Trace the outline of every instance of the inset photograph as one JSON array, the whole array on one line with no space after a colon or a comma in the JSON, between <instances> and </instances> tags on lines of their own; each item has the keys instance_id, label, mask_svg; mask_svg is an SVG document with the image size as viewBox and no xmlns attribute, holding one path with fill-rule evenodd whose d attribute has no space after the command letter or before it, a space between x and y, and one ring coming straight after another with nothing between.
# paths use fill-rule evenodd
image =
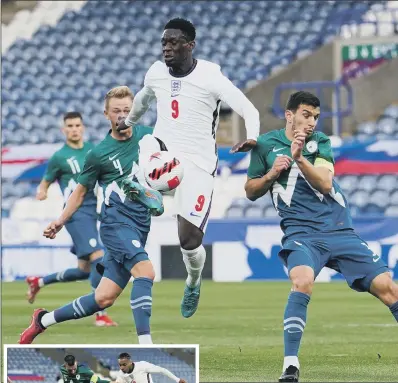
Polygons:
<instances>
[{"instance_id":1,"label":"inset photograph","mask_svg":"<svg viewBox=\"0 0 398 383\"><path fill-rule=\"evenodd\" d=\"M177 345L134 347L130 345L124 346L97 345L73 346L64 347L59 345L54 346L38 345L34 347L22 345L5 345L4 354L5 358L4 381L8 383L26 383L34 381L45 383L167 383L171 382L186 383L199 383L199 346L181 346Z\"/></svg>"}]
</instances>

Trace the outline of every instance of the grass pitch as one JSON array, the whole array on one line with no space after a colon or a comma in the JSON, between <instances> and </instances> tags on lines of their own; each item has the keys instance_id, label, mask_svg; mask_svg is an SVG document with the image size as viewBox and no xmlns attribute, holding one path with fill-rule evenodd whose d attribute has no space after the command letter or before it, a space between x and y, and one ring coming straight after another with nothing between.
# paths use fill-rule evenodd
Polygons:
<instances>
[{"instance_id":1,"label":"grass pitch","mask_svg":"<svg viewBox=\"0 0 398 383\"><path fill-rule=\"evenodd\" d=\"M184 285L183 281L165 281L154 284L154 303L151 323L153 339L157 344L200 344L200 382L251 382L277 381L281 372L283 356L283 344L282 323L284 308L290 287L289 283L279 282L217 283L205 281L202 288L200 307L191 319L184 319L180 313L180 303ZM301 381L324 382L398 382L398 327L387 307L368 294L352 292L346 284L337 282L330 284L316 284L309 307L306 327L300 351ZM56 284L43 288L32 306L25 299L26 285L23 281L2 284L2 324L3 344L17 343L20 332L28 326L33 309L39 307L51 310L91 291L87 282ZM93 317L60 324L50 328L36 339L36 344L117 344L137 343L132 314L129 306L130 284L113 307L107 311L120 324L117 328L98 328L93 325Z\"/></svg>"}]
</instances>

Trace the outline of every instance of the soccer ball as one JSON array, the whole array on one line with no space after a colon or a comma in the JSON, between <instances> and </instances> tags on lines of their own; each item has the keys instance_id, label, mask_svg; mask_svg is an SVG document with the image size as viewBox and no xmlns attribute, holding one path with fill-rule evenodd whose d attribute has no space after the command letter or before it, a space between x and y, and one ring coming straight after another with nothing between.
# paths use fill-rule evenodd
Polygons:
<instances>
[{"instance_id":1,"label":"soccer ball","mask_svg":"<svg viewBox=\"0 0 398 383\"><path fill-rule=\"evenodd\" d=\"M181 163L173 154L167 151L154 152L150 157L149 162L145 165L144 172L145 180L151 188L160 192L166 192L171 191L178 187L183 179L184 170Z\"/></svg>"}]
</instances>

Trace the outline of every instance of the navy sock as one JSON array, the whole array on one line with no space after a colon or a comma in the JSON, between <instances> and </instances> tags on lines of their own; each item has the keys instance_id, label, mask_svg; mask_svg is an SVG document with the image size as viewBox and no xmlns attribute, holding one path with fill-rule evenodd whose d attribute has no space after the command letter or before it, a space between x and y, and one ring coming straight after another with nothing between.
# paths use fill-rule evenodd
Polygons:
<instances>
[{"instance_id":1,"label":"navy sock","mask_svg":"<svg viewBox=\"0 0 398 383\"><path fill-rule=\"evenodd\" d=\"M95 295L96 294L92 293L78 298L72 302L58 309L54 310L54 318L57 323L63 322L68 320L77 319L89 316L101 310L102 309L95 300Z\"/></svg>"},{"instance_id":2,"label":"navy sock","mask_svg":"<svg viewBox=\"0 0 398 383\"><path fill-rule=\"evenodd\" d=\"M90 283L94 291L96 289L100 281L102 276L99 273L96 268L96 265L102 261L103 257L96 259L95 260L91 262L91 268L90 275L89 280L90 278Z\"/></svg>"},{"instance_id":3,"label":"navy sock","mask_svg":"<svg viewBox=\"0 0 398 383\"><path fill-rule=\"evenodd\" d=\"M398 301L389 307L392 314L398 323Z\"/></svg>"},{"instance_id":4,"label":"navy sock","mask_svg":"<svg viewBox=\"0 0 398 383\"><path fill-rule=\"evenodd\" d=\"M137 334L137 335L141 335L150 334L150 321L152 305L152 291L153 281L148 278L136 278L133 282L133 286L131 292L131 298L130 302L133 313Z\"/></svg>"},{"instance_id":5,"label":"navy sock","mask_svg":"<svg viewBox=\"0 0 398 383\"><path fill-rule=\"evenodd\" d=\"M60 272L51 274L44 277L43 278L43 284L46 285L59 282L69 282L88 279L90 275L90 273L84 271L78 268L71 268Z\"/></svg>"},{"instance_id":6,"label":"navy sock","mask_svg":"<svg viewBox=\"0 0 398 383\"><path fill-rule=\"evenodd\" d=\"M300 292L291 292L289 296L284 315L284 356L298 356L298 353L302 336L306 323L307 311L307 307L310 300L310 296Z\"/></svg>"}]
</instances>

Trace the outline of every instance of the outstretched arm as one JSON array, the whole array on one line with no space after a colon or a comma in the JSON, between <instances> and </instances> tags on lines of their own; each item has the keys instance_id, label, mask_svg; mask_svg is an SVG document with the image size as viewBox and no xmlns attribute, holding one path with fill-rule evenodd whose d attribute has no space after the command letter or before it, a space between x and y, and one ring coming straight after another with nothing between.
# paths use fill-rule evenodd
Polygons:
<instances>
[{"instance_id":1,"label":"outstretched arm","mask_svg":"<svg viewBox=\"0 0 398 383\"><path fill-rule=\"evenodd\" d=\"M245 120L245 125L247 134L246 136L246 140L235 145L231 150L231 152L246 152L252 149L256 144L257 137L259 136L260 124L259 112L248 98L225 76L221 74L218 82L219 94L220 98L225 102L237 113Z\"/></svg>"},{"instance_id":2,"label":"outstretched arm","mask_svg":"<svg viewBox=\"0 0 398 383\"><path fill-rule=\"evenodd\" d=\"M132 108L129 114L126 119L118 124L118 131L126 130L130 127L135 125L148 109L151 103L155 98L155 94L152 89L148 86L144 86L135 96L133 102Z\"/></svg>"},{"instance_id":3,"label":"outstretched arm","mask_svg":"<svg viewBox=\"0 0 398 383\"><path fill-rule=\"evenodd\" d=\"M148 363L146 370L147 373L160 373L168 377L178 383L187 383L182 379L181 379L176 376L171 372L168 369L158 366Z\"/></svg>"}]
</instances>

